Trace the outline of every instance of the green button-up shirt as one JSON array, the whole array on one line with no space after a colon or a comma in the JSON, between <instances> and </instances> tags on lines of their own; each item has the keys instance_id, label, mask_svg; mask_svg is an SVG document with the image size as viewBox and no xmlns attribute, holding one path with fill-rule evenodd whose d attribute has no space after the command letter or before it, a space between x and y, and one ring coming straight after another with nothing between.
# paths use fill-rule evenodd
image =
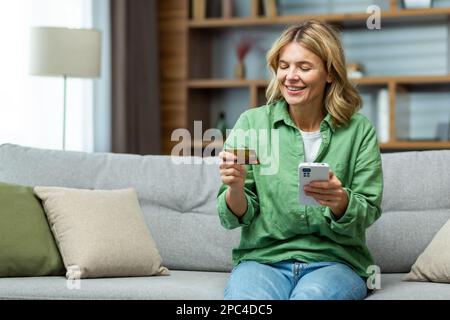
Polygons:
<instances>
[{"instance_id":1,"label":"green button-up shirt","mask_svg":"<svg viewBox=\"0 0 450 320\"><path fill-rule=\"evenodd\" d=\"M365 231L381 214L380 208L383 188L382 165L375 129L367 118L358 113L353 115L347 126L335 127L329 114L322 121L320 127L322 143L315 161L328 163L348 194L349 201L347 209L338 220L327 206L306 206L299 203L298 164L305 161L304 148L301 134L289 115L287 105L283 100L272 104L248 110L241 115L225 142L225 148L247 147L256 149L261 165L246 165L247 175L244 189L247 200L247 210L243 217L239 219L231 212L226 203L225 197L228 186L224 184L220 188L217 199L217 207L221 223L227 230L242 226L240 246L233 249L233 265L245 260L251 260L263 263L273 263L285 260L293 259L308 263L323 261L335 261L347 264L362 277L368 277L368 266L375 264L365 242Z\"/></svg>"}]
</instances>

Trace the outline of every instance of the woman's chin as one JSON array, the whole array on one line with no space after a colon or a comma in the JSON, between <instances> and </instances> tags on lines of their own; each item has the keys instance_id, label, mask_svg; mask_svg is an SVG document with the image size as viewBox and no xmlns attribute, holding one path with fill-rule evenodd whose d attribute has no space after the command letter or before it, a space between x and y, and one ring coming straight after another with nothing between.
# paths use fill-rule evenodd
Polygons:
<instances>
[{"instance_id":1,"label":"woman's chin","mask_svg":"<svg viewBox=\"0 0 450 320\"><path fill-rule=\"evenodd\" d=\"M301 99L289 97L285 97L285 99L287 103L287 104L292 105L300 105L304 103L304 99Z\"/></svg>"}]
</instances>

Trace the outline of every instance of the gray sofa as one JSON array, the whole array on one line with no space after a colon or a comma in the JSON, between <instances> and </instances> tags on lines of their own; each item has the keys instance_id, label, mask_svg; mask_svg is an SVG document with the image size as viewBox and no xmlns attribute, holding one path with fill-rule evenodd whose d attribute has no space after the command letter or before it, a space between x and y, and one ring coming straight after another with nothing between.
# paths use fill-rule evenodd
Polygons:
<instances>
[{"instance_id":1,"label":"gray sofa","mask_svg":"<svg viewBox=\"0 0 450 320\"><path fill-rule=\"evenodd\" d=\"M209 164L199 158L182 158L191 164L174 164L169 156L142 156L122 154L103 154L47 150L5 144L0 146L0 181L28 185L47 185L80 188L109 189L133 187L137 190L148 227L154 238L164 263L172 271L170 276L152 277L81 279L81 289L68 289L65 277L0 278L0 299L222 299L225 285L231 269L231 249L239 243L239 230L228 231L221 227L216 212L216 196L220 181L217 161ZM440 228L450 217L450 151L427 151L383 154L383 161L385 185L381 218L367 230L368 244L381 271L381 289L370 294L366 299L450 299L450 284L409 282L401 281L402 276L406 273Z\"/></svg>"}]
</instances>

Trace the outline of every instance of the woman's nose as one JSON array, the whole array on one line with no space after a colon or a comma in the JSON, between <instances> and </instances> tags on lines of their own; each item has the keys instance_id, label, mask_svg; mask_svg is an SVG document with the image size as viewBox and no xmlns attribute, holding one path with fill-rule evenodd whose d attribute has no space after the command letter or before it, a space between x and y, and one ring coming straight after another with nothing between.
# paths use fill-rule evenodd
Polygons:
<instances>
[{"instance_id":1,"label":"woman's nose","mask_svg":"<svg viewBox=\"0 0 450 320\"><path fill-rule=\"evenodd\" d=\"M295 69L289 69L286 77L288 81L289 80L299 80L300 77L299 76L296 72Z\"/></svg>"}]
</instances>

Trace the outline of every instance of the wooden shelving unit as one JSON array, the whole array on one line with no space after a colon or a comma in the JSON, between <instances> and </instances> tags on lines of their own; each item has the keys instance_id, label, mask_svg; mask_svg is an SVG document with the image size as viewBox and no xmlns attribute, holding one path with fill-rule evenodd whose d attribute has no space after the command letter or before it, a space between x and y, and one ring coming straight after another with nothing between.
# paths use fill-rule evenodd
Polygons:
<instances>
[{"instance_id":1,"label":"wooden shelving unit","mask_svg":"<svg viewBox=\"0 0 450 320\"><path fill-rule=\"evenodd\" d=\"M196 119L205 119L204 131L211 125L208 120L212 94L226 90L243 89L249 92L249 107L261 105L268 79L249 80L217 79L211 78L211 61L207 58L211 53L211 48L206 44L214 36L216 28L230 29L234 32L239 32L239 27L279 26L292 24L306 19L317 19L341 25L363 25L370 14L364 12L354 13L289 16L263 16L260 0L251 0L250 16L246 17L192 19L190 13L190 1L166 0L161 4L160 14L161 54L163 58L162 72L163 142L165 153L169 154L171 149L176 142L170 141L170 133L177 128L186 128L192 131L192 122ZM359 87L383 87L388 90L389 100L389 117L390 123L389 142L380 144L381 150L411 150L450 149L450 141L413 141L397 139L395 112L398 95L405 87L417 85L450 84L450 74L440 76L380 76L351 79ZM403 22L430 21L436 18L450 17L450 8L402 9L397 0L390 0L388 9L382 12L383 24ZM192 139L191 144L194 149L203 148L211 143Z\"/></svg>"},{"instance_id":2,"label":"wooden shelving unit","mask_svg":"<svg viewBox=\"0 0 450 320\"><path fill-rule=\"evenodd\" d=\"M379 144L382 150L419 150L440 149L450 149L450 143L443 141L391 141L393 142Z\"/></svg>"},{"instance_id":3,"label":"wooden shelving unit","mask_svg":"<svg viewBox=\"0 0 450 320\"><path fill-rule=\"evenodd\" d=\"M220 28L235 27L256 26L285 25L297 23L302 20L316 19L332 23L338 23L359 22L364 21L371 15L364 12L359 13L329 14L323 15L312 15L290 16L264 17L265 16L256 17L252 16L243 18L230 18L226 19L222 18L210 18L202 20L191 20L187 23L189 28ZM384 21L388 23L392 21L400 21L418 17L428 17L433 18L440 15L450 15L450 8L409 9L398 9L396 6L381 12Z\"/></svg>"}]
</instances>

